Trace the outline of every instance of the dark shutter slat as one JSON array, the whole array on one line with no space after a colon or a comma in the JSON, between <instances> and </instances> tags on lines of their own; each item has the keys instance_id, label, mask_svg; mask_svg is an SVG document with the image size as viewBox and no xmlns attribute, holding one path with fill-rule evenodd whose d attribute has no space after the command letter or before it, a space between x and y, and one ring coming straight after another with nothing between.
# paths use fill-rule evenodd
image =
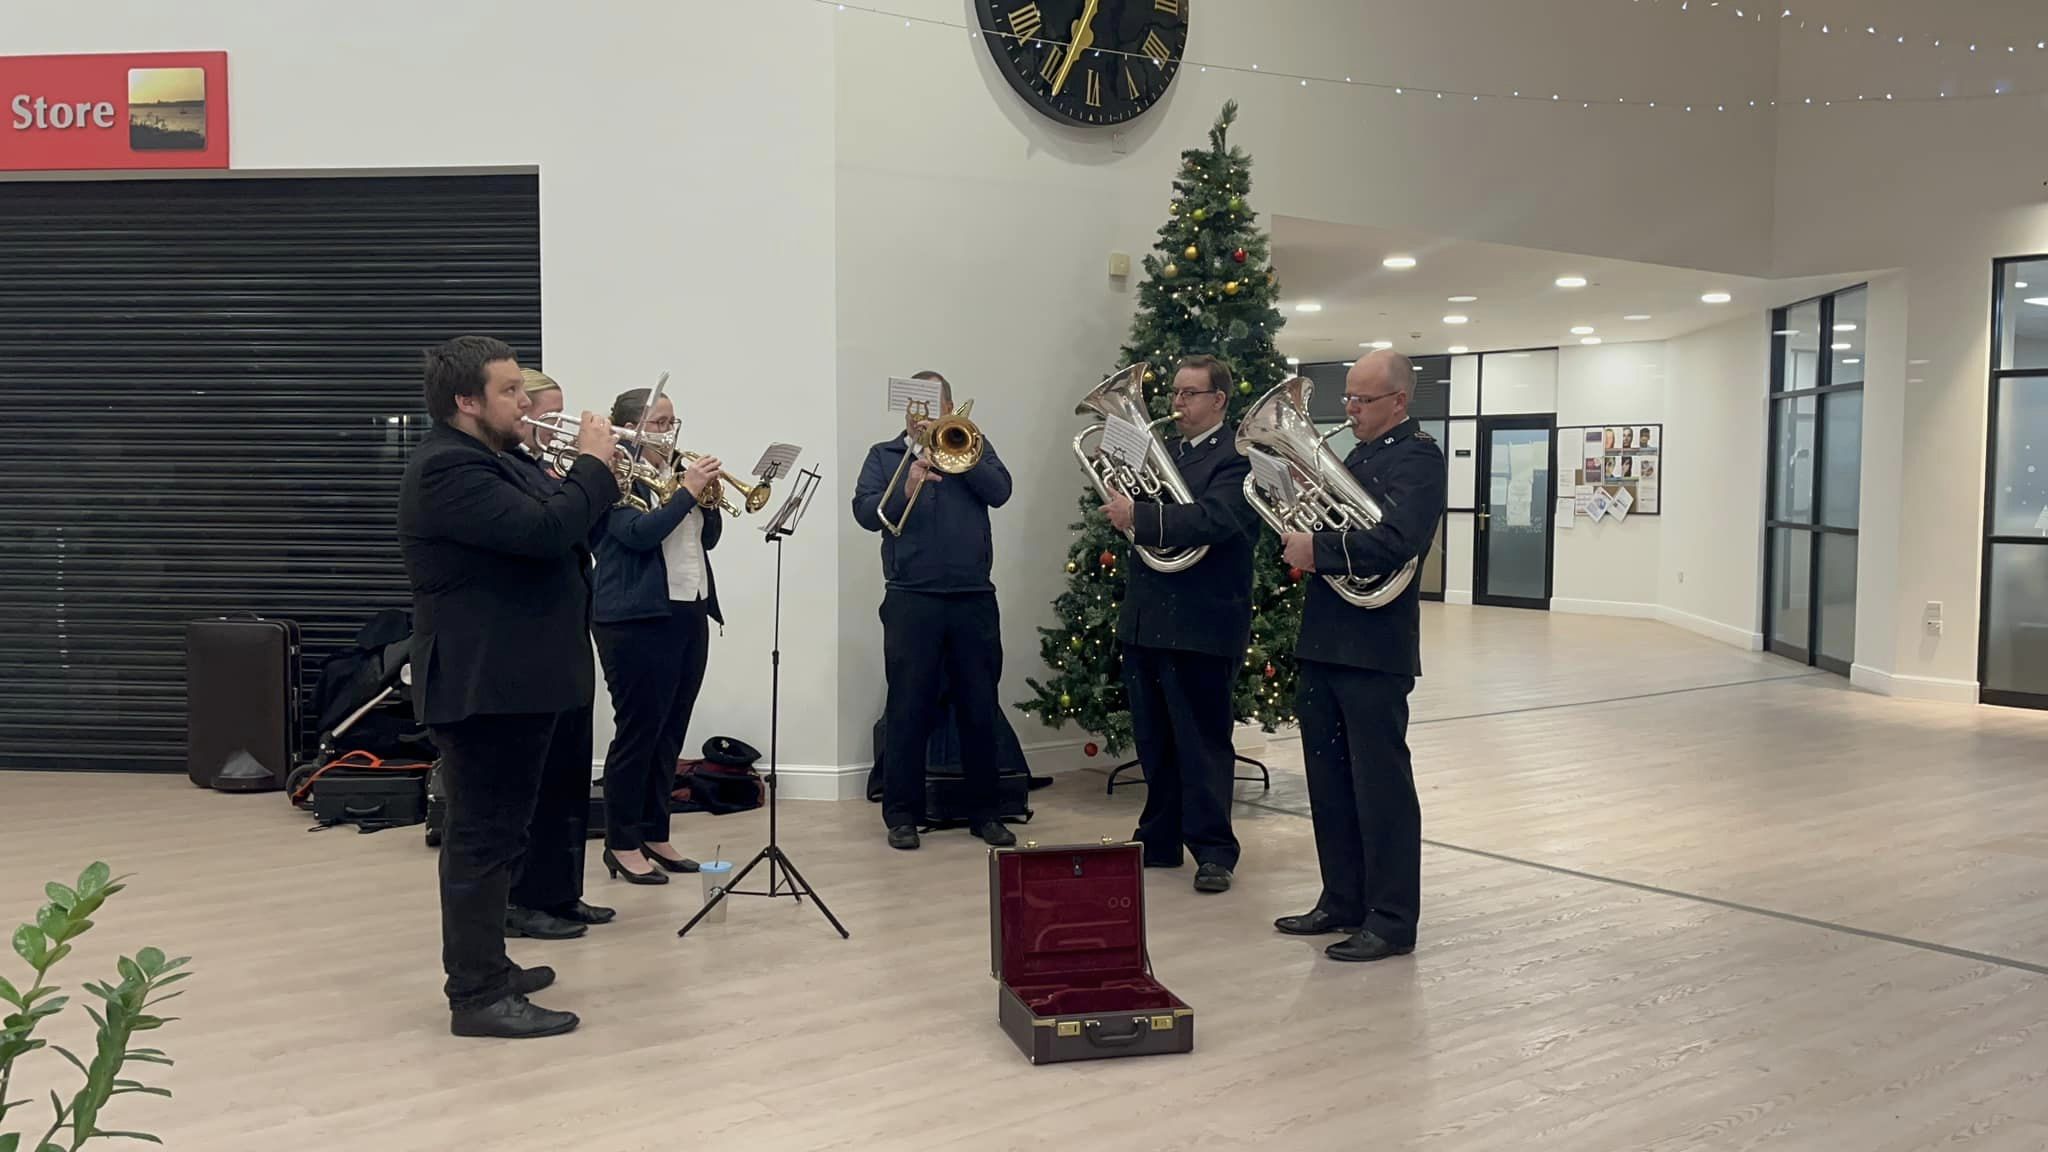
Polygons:
<instances>
[{"instance_id":1,"label":"dark shutter slat","mask_svg":"<svg viewBox=\"0 0 2048 1152\"><path fill-rule=\"evenodd\" d=\"M304 649L308 725L317 668L378 609L411 606L393 527L403 463L429 426L420 393L419 352L456 333L494 334L514 345L525 364L541 364L538 178L511 176L45 182L0 182L0 418L8 422L9 480L0 493L0 768L184 770L184 636L190 619L250 613L299 621Z\"/></svg>"}]
</instances>

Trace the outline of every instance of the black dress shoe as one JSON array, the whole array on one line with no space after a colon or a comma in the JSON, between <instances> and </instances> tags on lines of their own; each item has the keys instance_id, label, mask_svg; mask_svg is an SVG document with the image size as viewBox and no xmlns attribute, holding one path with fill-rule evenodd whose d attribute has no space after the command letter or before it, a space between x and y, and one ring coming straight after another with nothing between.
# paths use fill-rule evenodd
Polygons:
<instances>
[{"instance_id":1,"label":"black dress shoe","mask_svg":"<svg viewBox=\"0 0 2048 1152\"><path fill-rule=\"evenodd\" d=\"M508 980L508 987L511 993L522 996L527 996L551 986L555 982L556 974L552 968L544 965L527 968L515 966Z\"/></svg>"},{"instance_id":2,"label":"black dress shoe","mask_svg":"<svg viewBox=\"0 0 2048 1152\"><path fill-rule=\"evenodd\" d=\"M551 1011L532 1004L521 994L509 993L496 1002L482 1007L451 1014L451 1032L456 1036L522 1039L559 1035L574 1030L581 1021L572 1013Z\"/></svg>"},{"instance_id":3,"label":"black dress shoe","mask_svg":"<svg viewBox=\"0 0 2048 1152\"><path fill-rule=\"evenodd\" d=\"M606 848L601 855L610 877L621 878L632 884L653 885L668 883L668 876L663 872L651 869L645 873L636 873L626 869L618 859L613 850Z\"/></svg>"},{"instance_id":4,"label":"black dress shoe","mask_svg":"<svg viewBox=\"0 0 2048 1152\"><path fill-rule=\"evenodd\" d=\"M889 827L887 837L889 845L893 848L903 850L914 850L920 846L920 837L915 825L905 824Z\"/></svg>"},{"instance_id":5,"label":"black dress shoe","mask_svg":"<svg viewBox=\"0 0 2048 1152\"><path fill-rule=\"evenodd\" d=\"M615 918L616 912L611 908L591 905L579 899L571 904L547 910L550 915L562 920L589 925L609 923Z\"/></svg>"},{"instance_id":6,"label":"black dress shoe","mask_svg":"<svg viewBox=\"0 0 2048 1152\"><path fill-rule=\"evenodd\" d=\"M700 862L687 858L669 859L654 853L643 851L643 855L658 867L670 873L696 873L700 871Z\"/></svg>"},{"instance_id":7,"label":"black dress shoe","mask_svg":"<svg viewBox=\"0 0 2048 1152\"><path fill-rule=\"evenodd\" d=\"M990 819L981 822L973 828L974 834L990 846L1013 846L1016 842L1016 837L1000 819Z\"/></svg>"},{"instance_id":8,"label":"black dress shoe","mask_svg":"<svg viewBox=\"0 0 2048 1152\"><path fill-rule=\"evenodd\" d=\"M1196 891L1207 893L1221 893L1229 890L1232 882L1232 872L1220 864L1212 863L1203 863L1198 868L1192 884Z\"/></svg>"},{"instance_id":9,"label":"black dress shoe","mask_svg":"<svg viewBox=\"0 0 2048 1152\"><path fill-rule=\"evenodd\" d=\"M1308 913L1281 917L1274 922L1276 929L1283 933L1294 935L1318 935L1332 933L1357 933L1361 926L1355 923L1345 923L1318 906Z\"/></svg>"},{"instance_id":10,"label":"black dress shoe","mask_svg":"<svg viewBox=\"0 0 2048 1152\"><path fill-rule=\"evenodd\" d=\"M573 922L538 910L513 907L507 909L505 920L505 934L509 937L520 937L549 940L569 939L583 936L588 931L585 924Z\"/></svg>"},{"instance_id":11,"label":"black dress shoe","mask_svg":"<svg viewBox=\"0 0 2048 1152\"><path fill-rule=\"evenodd\" d=\"M1324 951L1334 960L1356 962L1367 962L1412 953L1414 949L1413 945L1399 946L1392 944L1368 930L1362 930L1345 940L1331 945Z\"/></svg>"}]
</instances>

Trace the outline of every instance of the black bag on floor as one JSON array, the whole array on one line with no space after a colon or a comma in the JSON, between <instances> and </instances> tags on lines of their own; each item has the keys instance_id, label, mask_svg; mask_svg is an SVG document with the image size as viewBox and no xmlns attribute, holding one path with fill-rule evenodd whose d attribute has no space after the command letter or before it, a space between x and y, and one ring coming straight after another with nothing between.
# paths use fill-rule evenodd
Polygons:
<instances>
[{"instance_id":1,"label":"black bag on floor","mask_svg":"<svg viewBox=\"0 0 2048 1152\"><path fill-rule=\"evenodd\" d=\"M408 770L366 770L339 768L323 773L312 785L311 800L316 826L325 827L351 823L364 833L421 823L426 819L426 767Z\"/></svg>"},{"instance_id":2,"label":"black bag on floor","mask_svg":"<svg viewBox=\"0 0 2048 1152\"><path fill-rule=\"evenodd\" d=\"M300 630L295 622L251 617L192 620L187 627L186 668L188 777L195 785L229 791L268 791L283 788L296 763L301 737Z\"/></svg>"},{"instance_id":3,"label":"black bag on floor","mask_svg":"<svg viewBox=\"0 0 2048 1152\"><path fill-rule=\"evenodd\" d=\"M935 727L927 748L925 817L928 827L963 826L971 815L964 805L965 787L963 758L954 712L949 697L940 700L941 722ZM1028 822L1033 814L1027 798L1034 785L1020 742L1006 716L998 714L996 728L998 751L1002 758L997 777L997 814L1006 821ZM874 727L875 762L866 785L869 800L878 802L882 799L885 774L886 718L878 720Z\"/></svg>"}]
</instances>

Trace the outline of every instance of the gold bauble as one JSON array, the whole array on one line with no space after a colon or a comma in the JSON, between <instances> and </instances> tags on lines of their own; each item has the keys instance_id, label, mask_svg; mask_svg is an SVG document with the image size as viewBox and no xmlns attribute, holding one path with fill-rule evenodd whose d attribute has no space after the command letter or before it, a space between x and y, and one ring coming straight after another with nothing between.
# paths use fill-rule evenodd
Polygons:
<instances>
[{"instance_id":1,"label":"gold bauble","mask_svg":"<svg viewBox=\"0 0 2048 1152\"><path fill-rule=\"evenodd\" d=\"M1230 296L1234 296L1238 294L1240 290L1240 284L1236 281L1230 281L1225 284L1223 288L1225 295Z\"/></svg>"},{"instance_id":2,"label":"gold bauble","mask_svg":"<svg viewBox=\"0 0 2048 1152\"><path fill-rule=\"evenodd\" d=\"M1065 564L1065 569L1068 574L1077 574L1078 568L1077 562L1070 561Z\"/></svg>"},{"instance_id":3,"label":"gold bauble","mask_svg":"<svg viewBox=\"0 0 2048 1152\"><path fill-rule=\"evenodd\" d=\"M1177 265L1173 263L1168 263L1162 270L1162 275L1168 279L1176 279L1180 273Z\"/></svg>"},{"instance_id":4,"label":"gold bauble","mask_svg":"<svg viewBox=\"0 0 2048 1152\"><path fill-rule=\"evenodd\" d=\"M1178 217L1183 209L1180 201L1172 201L1169 205L1169 212L1170 216Z\"/></svg>"},{"instance_id":5,"label":"gold bauble","mask_svg":"<svg viewBox=\"0 0 2048 1152\"><path fill-rule=\"evenodd\" d=\"M1184 252L1184 257L1191 261L1199 259L1199 250L1197 246L1193 245L1189 245Z\"/></svg>"},{"instance_id":6,"label":"gold bauble","mask_svg":"<svg viewBox=\"0 0 2048 1152\"><path fill-rule=\"evenodd\" d=\"M1157 375L1155 371L1148 369L1143 376L1144 383L1152 383L1157 381Z\"/></svg>"}]
</instances>

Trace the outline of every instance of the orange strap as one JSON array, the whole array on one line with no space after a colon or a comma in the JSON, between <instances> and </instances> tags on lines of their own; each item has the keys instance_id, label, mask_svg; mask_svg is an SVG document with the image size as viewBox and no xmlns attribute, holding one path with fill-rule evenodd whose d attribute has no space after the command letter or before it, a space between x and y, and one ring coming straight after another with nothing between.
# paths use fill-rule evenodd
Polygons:
<instances>
[{"instance_id":1,"label":"orange strap","mask_svg":"<svg viewBox=\"0 0 2048 1152\"><path fill-rule=\"evenodd\" d=\"M434 767L430 762L404 760L387 761L366 751L358 750L343 754L317 769L292 793L291 802L295 805L302 803L311 792L316 781L330 770L336 768L343 768L378 771L415 771Z\"/></svg>"}]
</instances>

